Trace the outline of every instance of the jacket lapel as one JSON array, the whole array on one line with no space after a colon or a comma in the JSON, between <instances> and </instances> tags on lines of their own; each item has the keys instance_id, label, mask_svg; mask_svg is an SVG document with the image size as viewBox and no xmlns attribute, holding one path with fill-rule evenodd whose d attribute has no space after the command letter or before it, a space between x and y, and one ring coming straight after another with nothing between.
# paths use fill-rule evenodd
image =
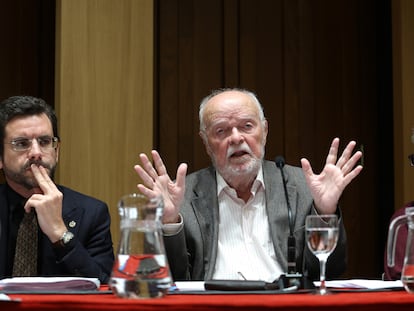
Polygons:
<instances>
[{"instance_id":1,"label":"jacket lapel","mask_svg":"<svg viewBox=\"0 0 414 311\"><path fill-rule=\"evenodd\" d=\"M264 161L263 168L266 196L266 206L268 217L270 234L274 245L276 258L281 265L282 271L287 271L287 242L289 234L289 227L288 208L284 191L283 180L280 170L276 166L274 162L268 161ZM289 202L292 210L293 222L297 212L296 199L296 192L295 187L289 185L289 176L285 169L284 173L286 179Z\"/></svg>"},{"instance_id":2,"label":"jacket lapel","mask_svg":"<svg viewBox=\"0 0 414 311\"><path fill-rule=\"evenodd\" d=\"M219 223L216 176L214 168L211 167L202 173L205 176L200 176L200 180L203 180L203 184L196 184L194 188L194 193L195 195L192 201L192 206L201 230L202 238L204 249L203 249L205 265L206 279L211 279L214 272L215 260L216 260L218 243L218 229Z\"/></svg>"},{"instance_id":3,"label":"jacket lapel","mask_svg":"<svg viewBox=\"0 0 414 311\"><path fill-rule=\"evenodd\" d=\"M9 229L8 227L9 211L8 203L6 199L6 187L4 184L0 186L0 251L0 275L5 275L6 271L7 260L7 256L8 250L7 252L8 242L7 244L8 237L7 233Z\"/></svg>"}]
</instances>

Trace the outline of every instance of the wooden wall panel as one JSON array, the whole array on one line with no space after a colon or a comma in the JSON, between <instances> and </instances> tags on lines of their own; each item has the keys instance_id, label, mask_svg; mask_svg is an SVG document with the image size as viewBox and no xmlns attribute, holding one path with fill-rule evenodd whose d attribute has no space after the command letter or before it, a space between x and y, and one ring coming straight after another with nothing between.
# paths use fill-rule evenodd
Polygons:
<instances>
[{"instance_id":1,"label":"wooden wall panel","mask_svg":"<svg viewBox=\"0 0 414 311\"><path fill-rule=\"evenodd\" d=\"M114 242L118 242L119 230L117 203L122 195L135 191L138 178L132 167L138 162L138 153L143 152L150 152L153 142L153 0L59 0L57 4L56 67L56 107L60 120L61 154L58 172L58 182L106 201L110 207L112 218L112 230Z\"/></svg>"},{"instance_id":2,"label":"wooden wall panel","mask_svg":"<svg viewBox=\"0 0 414 311\"><path fill-rule=\"evenodd\" d=\"M394 186L395 192L395 208L397 209L409 202L414 200L414 173L413 168L408 165L407 155L414 153L414 121L414 61L412 55L414 55L414 2L407 0L396 0L392 1L393 23L393 50L394 106L394 136L395 182Z\"/></svg>"},{"instance_id":3,"label":"wooden wall panel","mask_svg":"<svg viewBox=\"0 0 414 311\"><path fill-rule=\"evenodd\" d=\"M19 95L30 95L44 98L47 102L53 106L54 84L54 41L55 19L55 5L53 0L35 0L31 1L23 0L15 1L2 1L0 4L0 36L2 49L0 49L0 100L10 96Z\"/></svg>"},{"instance_id":4,"label":"wooden wall panel","mask_svg":"<svg viewBox=\"0 0 414 311\"><path fill-rule=\"evenodd\" d=\"M1 42L0 57L0 100L16 95L30 95L42 98L47 101L50 105L54 106L54 62L55 16L55 0L17 0L15 1L0 1L0 38ZM0 182L4 182L3 173L0 177Z\"/></svg>"}]
</instances>

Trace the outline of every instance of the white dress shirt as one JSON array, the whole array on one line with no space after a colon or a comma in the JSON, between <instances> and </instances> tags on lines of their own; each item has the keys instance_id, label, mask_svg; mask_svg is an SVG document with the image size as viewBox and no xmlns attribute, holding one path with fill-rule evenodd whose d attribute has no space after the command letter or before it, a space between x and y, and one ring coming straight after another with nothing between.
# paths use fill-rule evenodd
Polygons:
<instances>
[{"instance_id":1,"label":"white dress shirt","mask_svg":"<svg viewBox=\"0 0 414 311\"><path fill-rule=\"evenodd\" d=\"M265 186L263 180L263 175L262 168L260 168L258 175L252 186L251 195L247 203L237 197L236 191L230 187L221 176L217 172L217 188L219 207L219 228L218 251L216 262L215 271L213 275L213 279L234 279L261 280L271 282L278 278L283 272L276 259L273 244L270 236L268 218L266 211Z\"/></svg>"}]
</instances>

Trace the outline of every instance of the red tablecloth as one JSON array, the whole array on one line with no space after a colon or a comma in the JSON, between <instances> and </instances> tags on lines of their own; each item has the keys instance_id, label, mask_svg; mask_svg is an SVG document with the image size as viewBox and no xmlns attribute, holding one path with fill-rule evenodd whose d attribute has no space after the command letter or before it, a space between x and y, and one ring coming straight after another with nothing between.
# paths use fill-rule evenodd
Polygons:
<instances>
[{"instance_id":1,"label":"red tablecloth","mask_svg":"<svg viewBox=\"0 0 414 311\"><path fill-rule=\"evenodd\" d=\"M327 296L318 296L307 293L295 294L218 294L207 295L173 294L162 298L134 300L118 298L112 294L15 294L8 295L13 298L20 298L21 302L0 302L2 311L7 310L94 310L178 310L189 310L193 311L212 310L301 310L350 310L354 311L363 310L409 310L414 311L414 295L403 291L390 291L388 292L379 292L337 293Z\"/></svg>"}]
</instances>

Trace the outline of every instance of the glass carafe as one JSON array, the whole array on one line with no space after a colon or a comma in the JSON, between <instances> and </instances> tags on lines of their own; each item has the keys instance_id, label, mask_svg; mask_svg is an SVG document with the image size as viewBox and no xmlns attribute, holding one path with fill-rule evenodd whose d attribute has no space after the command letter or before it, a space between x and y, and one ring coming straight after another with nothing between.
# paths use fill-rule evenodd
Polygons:
<instances>
[{"instance_id":1,"label":"glass carafe","mask_svg":"<svg viewBox=\"0 0 414 311\"><path fill-rule=\"evenodd\" d=\"M164 296L167 292L171 285L171 276L164 246L161 225L161 219L163 211L163 200L159 197L150 199L140 194L128 194L121 198L118 205L120 218L120 239L111 277L109 284L113 292L118 296L128 298L152 298Z\"/></svg>"},{"instance_id":2,"label":"glass carafe","mask_svg":"<svg viewBox=\"0 0 414 311\"><path fill-rule=\"evenodd\" d=\"M387 262L388 266L393 267L395 263L394 256L395 258L395 249L397 241L397 236L398 230L401 225L408 225L408 232L406 244L405 254L401 276L401 280L407 292L414 293L414 240L414 207L407 207L405 210L405 214L397 217L390 223L388 236L387 251Z\"/></svg>"}]
</instances>

